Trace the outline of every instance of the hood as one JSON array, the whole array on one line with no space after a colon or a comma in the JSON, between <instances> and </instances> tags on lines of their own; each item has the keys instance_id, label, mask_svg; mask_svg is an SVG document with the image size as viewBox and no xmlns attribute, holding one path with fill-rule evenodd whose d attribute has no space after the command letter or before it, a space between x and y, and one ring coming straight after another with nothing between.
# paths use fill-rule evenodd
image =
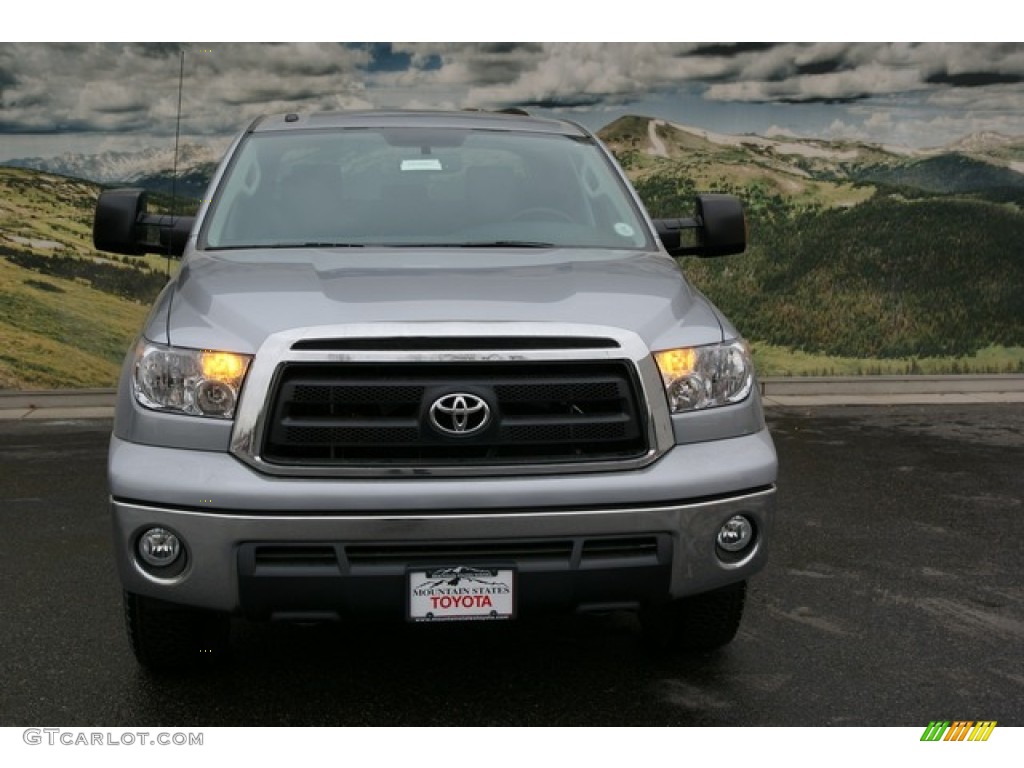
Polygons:
<instances>
[{"instance_id":1,"label":"hood","mask_svg":"<svg viewBox=\"0 0 1024 768\"><path fill-rule=\"evenodd\" d=\"M719 316L705 298L687 284L674 260L660 253L508 249L497 250L363 249L344 250L298 249L191 253L171 288L167 328L171 345L254 353L270 333L299 327L381 322L484 321L521 321L603 325L635 331L653 349L718 342L723 338Z\"/></svg>"}]
</instances>

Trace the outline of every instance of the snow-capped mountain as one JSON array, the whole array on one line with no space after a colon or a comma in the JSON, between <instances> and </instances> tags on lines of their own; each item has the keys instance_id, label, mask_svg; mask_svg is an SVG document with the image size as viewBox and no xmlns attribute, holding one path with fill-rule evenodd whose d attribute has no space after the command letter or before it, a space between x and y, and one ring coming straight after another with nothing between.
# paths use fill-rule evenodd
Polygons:
<instances>
[{"instance_id":1,"label":"snow-capped mountain","mask_svg":"<svg viewBox=\"0 0 1024 768\"><path fill-rule=\"evenodd\" d=\"M981 152L990 152L1021 145L1021 137L1009 136L991 131L970 134L944 148L948 151Z\"/></svg>"},{"instance_id":2,"label":"snow-capped mountain","mask_svg":"<svg viewBox=\"0 0 1024 768\"><path fill-rule=\"evenodd\" d=\"M175 167L173 146L157 148L150 147L137 152L121 152L111 151L92 155L69 153L47 158L33 157L5 161L4 165L27 168L85 179L100 183L131 183L143 178L169 172ZM180 174L199 166L218 163L223 153L223 149L197 144L184 144L179 147L177 169Z\"/></svg>"}]
</instances>

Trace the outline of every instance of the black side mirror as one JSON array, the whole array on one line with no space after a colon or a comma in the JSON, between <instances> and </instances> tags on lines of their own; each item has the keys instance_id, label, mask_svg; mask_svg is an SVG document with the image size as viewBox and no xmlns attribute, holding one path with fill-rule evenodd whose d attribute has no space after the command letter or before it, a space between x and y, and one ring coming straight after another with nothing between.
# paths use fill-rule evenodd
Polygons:
<instances>
[{"instance_id":1,"label":"black side mirror","mask_svg":"<svg viewBox=\"0 0 1024 768\"><path fill-rule=\"evenodd\" d=\"M714 257L744 252L746 247L747 235L746 221L741 201L733 195L710 194L697 196L695 216L691 218L669 219L658 219L654 221L659 237L672 256L695 255L702 257ZM696 243L691 245L683 245L683 230L694 230Z\"/></svg>"},{"instance_id":2,"label":"black side mirror","mask_svg":"<svg viewBox=\"0 0 1024 768\"><path fill-rule=\"evenodd\" d=\"M157 215L146 213L146 191L141 189L117 189L102 192L98 199L94 217L93 232L94 247L98 250L129 255L142 255L146 253L157 253L178 256L182 255L194 222L194 217L184 216Z\"/></svg>"}]
</instances>

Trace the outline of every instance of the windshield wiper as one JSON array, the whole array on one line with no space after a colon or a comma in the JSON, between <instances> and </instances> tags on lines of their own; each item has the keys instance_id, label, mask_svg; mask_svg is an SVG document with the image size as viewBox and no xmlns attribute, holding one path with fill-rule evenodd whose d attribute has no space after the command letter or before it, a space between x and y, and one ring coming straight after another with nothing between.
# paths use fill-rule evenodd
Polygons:
<instances>
[{"instance_id":1,"label":"windshield wiper","mask_svg":"<svg viewBox=\"0 0 1024 768\"><path fill-rule=\"evenodd\" d=\"M551 248L556 247L554 243L539 241L517 240L495 240L491 241L479 241L448 244L439 247L485 248Z\"/></svg>"},{"instance_id":2,"label":"windshield wiper","mask_svg":"<svg viewBox=\"0 0 1024 768\"><path fill-rule=\"evenodd\" d=\"M279 248L307 248L311 247L334 248L360 248L365 246L360 243L337 242L331 241L303 241L292 243L277 243L260 247Z\"/></svg>"},{"instance_id":3,"label":"windshield wiper","mask_svg":"<svg viewBox=\"0 0 1024 768\"><path fill-rule=\"evenodd\" d=\"M379 247L390 248L442 249L457 248L552 248L556 247L555 243L537 241L515 240L488 240L486 241L446 242L432 243L428 242L406 243L381 243Z\"/></svg>"},{"instance_id":4,"label":"windshield wiper","mask_svg":"<svg viewBox=\"0 0 1024 768\"><path fill-rule=\"evenodd\" d=\"M217 247L210 250L234 250L266 248L271 249L331 248L361 248L369 246L383 248L419 248L423 249L438 248L530 248L545 249L557 247L554 243L539 241L515 240L493 240L491 241L479 241L444 243L359 243L324 241L303 241L279 243L269 243L223 246Z\"/></svg>"}]
</instances>

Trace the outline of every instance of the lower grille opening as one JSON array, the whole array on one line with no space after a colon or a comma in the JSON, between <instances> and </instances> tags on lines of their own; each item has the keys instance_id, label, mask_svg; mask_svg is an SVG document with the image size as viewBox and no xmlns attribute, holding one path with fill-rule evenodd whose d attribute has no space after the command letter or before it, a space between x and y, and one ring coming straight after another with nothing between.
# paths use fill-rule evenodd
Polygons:
<instances>
[{"instance_id":1,"label":"lower grille opening","mask_svg":"<svg viewBox=\"0 0 1024 768\"><path fill-rule=\"evenodd\" d=\"M621 537L602 539L588 539L584 541L581 562L585 563L596 560L606 561L612 559L647 559L657 561L659 543L656 536L643 536L641 537Z\"/></svg>"},{"instance_id":2,"label":"lower grille opening","mask_svg":"<svg viewBox=\"0 0 1024 768\"><path fill-rule=\"evenodd\" d=\"M343 620L359 615L398 619L406 619L412 572L437 568L515 568L516 614L571 610L610 610L641 605L664 598L670 582L673 540L669 532L612 534L593 536L562 536L496 540L467 539L394 541L266 541L239 543L237 560L240 608L248 618L278 618L302 621Z\"/></svg>"},{"instance_id":3,"label":"lower grille opening","mask_svg":"<svg viewBox=\"0 0 1024 768\"><path fill-rule=\"evenodd\" d=\"M513 561L522 562L559 560L568 563L572 555L573 545L572 540L558 541L542 541L411 544L381 545L350 545L345 548L346 555L351 565L400 563L407 564L462 564L469 561L485 562Z\"/></svg>"},{"instance_id":4,"label":"lower grille opening","mask_svg":"<svg viewBox=\"0 0 1024 768\"><path fill-rule=\"evenodd\" d=\"M254 564L260 568L330 567L338 568L338 561L335 547L328 545L263 545L255 547L254 554Z\"/></svg>"}]
</instances>

